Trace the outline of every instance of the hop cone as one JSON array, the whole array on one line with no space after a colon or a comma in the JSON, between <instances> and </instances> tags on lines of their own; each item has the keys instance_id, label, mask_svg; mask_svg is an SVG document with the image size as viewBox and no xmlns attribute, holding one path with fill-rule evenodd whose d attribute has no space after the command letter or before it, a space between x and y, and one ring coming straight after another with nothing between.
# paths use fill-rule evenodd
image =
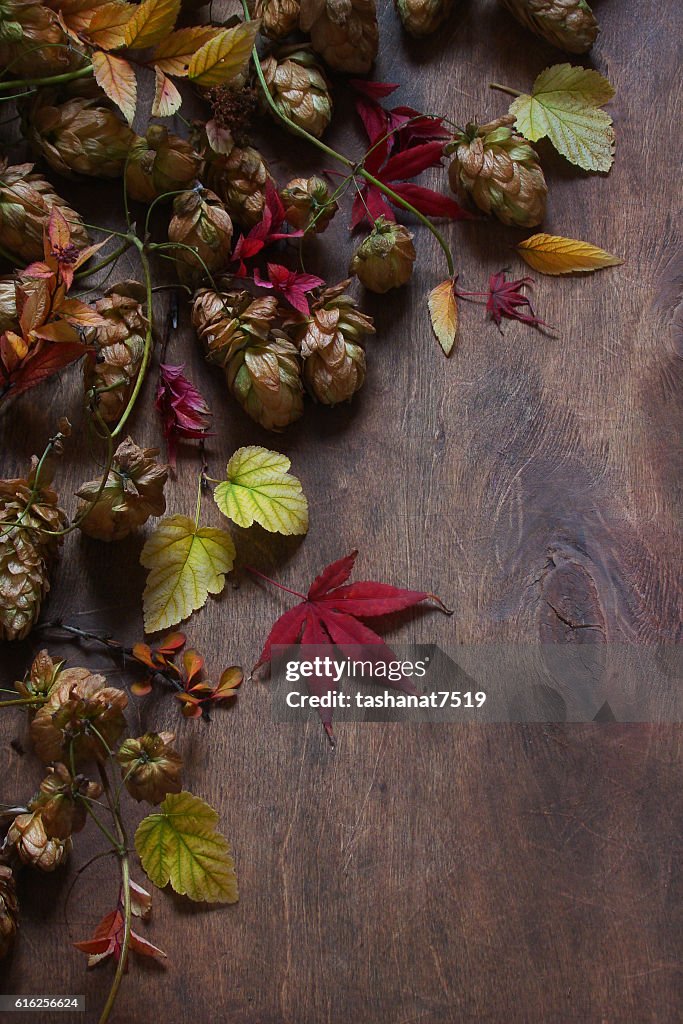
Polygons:
<instances>
[{"instance_id":1,"label":"hop cone","mask_svg":"<svg viewBox=\"0 0 683 1024\"><path fill-rule=\"evenodd\" d=\"M168 232L169 240L197 250L197 255L185 248L174 249L176 267L180 281L189 285L195 285L206 276L206 270L217 272L223 269L230 257L233 230L231 220L218 197L208 189L198 188L182 193L175 198L173 206L174 215L170 223Z\"/></svg>"},{"instance_id":2,"label":"hop cone","mask_svg":"<svg viewBox=\"0 0 683 1024\"><path fill-rule=\"evenodd\" d=\"M416 254L412 241L413 235L403 226L387 220L381 216L375 221L371 234L363 241L354 254L350 267L350 273L355 274L366 288L377 293L384 293L392 288L404 285L410 279Z\"/></svg>"},{"instance_id":3,"label":"hop cone","mask_svg":"<svg viewBox=\"0 0 683 1024\"><path fill-rule=\"evenodd\" d=\"M16 306L16 279L12 276L0 277L0 335L8 330L18 331L18 324Z\"/></svg>"},{"instance_id":4,"label":"hop cone","mask_svg":"<svg viewBox=\"0 0 683 1024\"><path fill-rule=\"evenodd\" d=\"M585 53L594 43L600 28L586 0L500 0L521 24L556 47L572 53Z\"/></svg>"},{"instance_id":5,"label":"hop cone","mask_svg":"<svg viewBox=\"0 0 683 1024\"><path fill-rule=\"evenodd\" d=\"M300 7L299 0L256 0L253 4L253 17L261 19L261 32L269 38L278 41L283 39L292 33L296 28L298 23Z\"/></svg>"},{"instance_id":6,"label":"hop cone","mask_svg":"<svg viewBox=\"0 0 683 1024\"><path fill-rule=\"evenodd\" d=\"M81 249L89 245L89 238L81 217L56 193L52 187L40 174L33 173L33 164L8 166L6 161L0 160L0 245L23 265L43 258L43 234L53 208L58 207L71 227L71 242Z\"/></svg>"},{"instance_id":7,"label":"hop cone","mask_svg":"<svg viewBox=\"0 0 683 1024\"><path fill-rule=\"evenodd\" d=\"M31 496L36 484L37 460L34 460L30 474L26 479L12 479L0 480L0 640L24 639L32 629L39 615L42 602L49 589L48 573L58 550L60 538L41 533L41 529L53 531L63 529L67 522L66 514L59 508L57 495L50 487L51 474L48 460L44 461L33 502Z\"/></svg>"},{"instance_id":8,"label":"hop cone","mask_svg":"<svg viewBox=\"0 0 683 1024\"><path fill-rule=\"evenodd\" d=\"M370 70L378 51L378 27L375 0L301 0L300 29L310 34L312 47L333 70L357 74L365 74Z\"/></svg>"},{"instance_id":9,"label":"hop cone","mask_svg":"<svg viewBox=\"0 0 683 1024\"><path fill-rule=\"evenodd\" d=\"M96 311L107 321L107 325L93 329L88 341L95 346L95 352L89 352L84 363L84 385L87 393L94 388L96 392L94 400L95 407L104 421L109 424L117 423L129 400L138 375L143 356L148 322L144 314L142 304L146 293L143 285L134 281L119 282L108 291L106 296L95 304Z\"/></svg>"},{"instance_id":10,"label":"hop cone","mask_svg":"<svg viewBox=\"0 0 683 1024\"><path fill-rule=\"evenodd\" d=\"M34 659L30 669L24 679L15 683L15 688L23 697L47 696L57 681L64 661L54 661L44 648Z\"/></svg>"},{"instance_id":11,"label":"hop cone","mask_svg":"<svg viewBox=\"0 0 683 1024\"><path fill-rule=\"evenodd\" d=\"M273 331L266 342L259 342L240 349L233 355L226 368L226 376L231 392L249 416L267 430L278 431L295 421L303 414L303 391L299 353L295 346L283 332Z\"/></svg>"},{"instance_id":12,"label":"hop cone","mask_svg":"<svg viewBox=\"0 0 683 1024\"><path fill-rule=\"evenodd\" d=\"M450 14L453 6L453 0L394 0L404 28L410 34L416 37L421 37L432 33L437 30Z\"/></svg>"},{"instance_id":13,"label":"hop cone","mask_svg":"<svg viewBox=\"0 0 683 1024\"><path fill-rule=\"evenodd\" d=\"M193 308L192 321L198 336L203 345L207 360L226 368L230 359L238 349L267 341L277 313L277 300L272 296L253 297L248 291L228 292L216 292L210 289L202 289L196 293Z\"/></svg>"},{"instance_id":14,"label":"hop cone","mask_svg":"<svg viewBox=\"0 0 683 1024\"><path fill-rule=\"evenodd\" d=\"M168 466L157 464L156 457L159 453L157 448L141 449L128 437L118 446L104 487L100 478L82 484L76 495L82 499L77 510L77 516L86 515L79 523L79 527L87 536L106 541L119 540L127 536L153 516L162 516L166 508L164 489L168 474ZM84 514L90 505L90 512Z\"/></svg>"},{"instance_id":15,"label":"hop cone","mask_svg":"<svg viewBox=\"0 0 683 1024\"><path fill-rule=\"evenodd\" d=\"M17 900L15 880L12 869L4 864L0 864L0 959L6 957L12 949L18 926L19 905Z\"/></svg>"},{"instance_id":16,"label":"hop cone","mask_svg":"<svg viewBox=\"0 0 683 1024\"><path fill-rule=\"evenodd\" d=\"M132 148L126 171L126 184L130 197L139 201L149 203L163 194L191 187L199 175L202 161L189 142L169 132L163 125L151 125L144 138L138 138Z\"/></svg>"},{"instance_id":17,"label":"hop cone","mask_svg":"<svg viewBox=\"0 0 683 1024\"><path fill-rule=\"evenodd\" d=\"M112 109L99 105L97 100L76 97L58 105L40 96L33 107L29 117L28 134L32 143L53 169L64 176L71 177L76 173L100 178L115 178L122 175L128 151L138 137Z\"/></svg>"},{"instance_id":18,"label":"hop cone","mask_svg":"<svg viewBox=\"0 0 683 1024\"><path fill-rule=\"evenodd\" d=\"M127 739L121 746L116 755L127 790L137 801L146 801L155 805L160 803L168 793L179 793L181 789L181 777L182 759L172 746L174 734L169 732L148 733L136 739Z\"/></svg>"},{"instance_id":19,"label":"hop cone","mask_svg":"<svg viewBox=\"0 0 683 1024\"><path fill-rule=\"evenodd\" d=\"M30 736L37 756L46 764L56 761L70 760L73 752L73 760L76 765L91 760L105 761L108 755L105 745L112 748L125 728L124 710L128 699L124 690L107 686L103 676L90 673L85 667L63 671L47 700L38 710L30 725Z\"/></svg>"},{"instance_id":20,"label":"hop cone","mask_svg":"<svg viewBox=\"0 0 683 1024\"><path fill-rule=\"evenodd\" d=\"M244 228L249 229L261 220L266 201L266 183L273 180L266 163L261 154L254 147L234 145L228 154L207 153L203 178L206 185L222 200L230 217Z\"/></svg>"},{"instance_id":21,"label":"hop cone","mask_svg":"<svg viewBox=\"0 0 683 1024\"><path fill-rule=\"evenodd\" d=\"M74 63L75 54L66 34L60 25L56 14L37 0L0 0L0 67L9 71L11 79L23 77L44 77L68 71Z\"/></svg>"},{"instance_id":22,"label":"hop cone","mask_svg":"<svg viewBox=\"0 0 683 1024\"><path fill-rule=\"evenodd\" d=\"M456 135L445 151L455 154L449 168L449 179L452 190L457 194L469 193L478 207L486 213L494 213L504 224L527 228L540 224L544 217L547 192L546 182L534 148L510 126L515 122L511 115L506 115L486 125L468 124L464 131Z\"/></svg>"},{"instance_id":23,"label":"hop cone","mask_svg":"<svg viewBox=\"0 0 683 1024\"><path fill-rule=\"evenodd\" d=\"M67 860L72 847L72 841L70 837L64 840L57 838L49 838L40 811L19 814L11 824L6 837L6 846L13 847L23 863L46 872L52 872Z\"/></svg>"},{"instance_id":24,"label":"hop cone","mask_svg":"<svg viewBox=\"0 0 683 1024\"><path fill-rule=\"evenodd\" d=\"M320 138L330 122L332 115L332 102L327 82L320 66L311 52L303 47L281 52L279 56L271 55L262 62L263 74L276 107L280 113L313 136Z\"/></svg>"},{"instance_id":25,"label":"hop cone","mask_svg":"<svg viewBox=\"0 0 683 1024\"><path fill-rule=\"evenodd\" d=\"M309 178L295 178L279 193L285 209L285 217L288 223L297 230L302 230L308 233L320 233L325 230L338 208L337 202L330 201L330 194L326 181L316 176Z\"/></svg>"},{"instance_id":26,"label":"hop cone","mask_svg":"<svg viewBox=\"0 0 683 1024\"><path fill-rule=\"evenodd\" d=\"M66 839L74 833L82 830L87 820L87 814L84 804L79 798L97 799L102 794L102 788L99 784L91 782L82 776L72 777L69 771L63 763L58 762L48 767L48 773L41 783L39 791L28 804L30 811L39 811L46 834L48 838Z\"/></svg>"},{"instance_id":27,"label":"hop cone","mask_svg":"<svg viewBox=\"0 0 683 1024\"><path fill-rule=\"evenodd\" d=\"M350 399L364 382L366 366L365 353L358 341L366 334L375 332L372 320L357 309L357 302L344 291L350 282L346 280L335 286L325 290L313 307L311 321L300 328L297 338L301 353L304 357L304 380L311 393L324 404L333 405Z\"/></svg>"}]
</instances>

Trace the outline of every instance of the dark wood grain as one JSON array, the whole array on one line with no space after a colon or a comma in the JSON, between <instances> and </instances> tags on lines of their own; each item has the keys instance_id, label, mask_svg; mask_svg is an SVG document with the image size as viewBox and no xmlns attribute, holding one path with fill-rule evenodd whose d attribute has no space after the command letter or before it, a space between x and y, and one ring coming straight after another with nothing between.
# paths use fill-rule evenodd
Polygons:
<instances>
[{"instance_id":1,"label":"dark wood grain","mask_svg":"<svg viewBox=\"0 0 683 1024\"><path fill-rule=\"evenodd\" d=\"M120 1024L238 1022L242 1024L448 1024L459 1021L672 1023L681 1019L681 733L679 727L341 724L333 753L318 726L273 725L266 684L246 684L236 708L206 723L182 721L171 701L154 698L134 703L133 725L175 728L191 789L220 808L222 826L234 845L242 900L229 909L197 909L167 893L157 896L149 936L170 954L167 970L133 963L113 1019ZM539 279L534 293L539 314L558 328L554 338L511 323L501 337L478 307L462 303L460 344L449 363L441 357L425 318L425 291L443 276L438 248L426 231L417 231L418 269L408 290L363 301L377 319L366 387L351 408L309 411L275 443L290 456L311 500L311 530L305 541L272 541L256 530L239 537L239 565L253 563L298 588L329 561L358 546L360 575L437 591L457 611L452 621L436 614L402 621L396 637L443 644L498 641L680 642L681 368L683 341L676 217L680 210L679 4L605 0L595 6L603 29L590 60L616 84L617 163L608 178L576 172L540 145L551 190L546 230L591 241L626 258L624 267L580 279ZM465 2L435 40L406 41L389 4L382 3L382 54L376 77L405 83L396 100L464 120L505 112L506 98L487 89L490 80L525 88L542 68L564 58L525 32L493 2ZM87 992L87 1022L95 1021L110 968L88 972L69 942L85 937L116 897L116 883L100 861L86 872L65 907L71 875L23 880L21 942L3 973L2 992ZM46 613L134 640L141 635L139 538L109 547L72 535L65 546ZM288 603L237 573L237 583L193 618L187 631L215 671L234 661L253 663L271 621ZM18 473L66 411L79 422L76 372L16 403L0 422L3 477ZM240 443L273 444L227 397L221 377L204 365L185 313L167 358L186 363L216 412L216 435L206 447L213 476ZM523 271L508 247L518 236L491 222L448 226L464 289L479 289L503 265ZM26 798L40 778L38 766L5 742L0 749L2 800ZM343 276L352 244L340 219L316 246L316 259L333 280ZM197 451L186 449L169 496L170 513L194 507ZM85 453L73 445L58 481L66 497L91 473ZM132 433L147 444L159 439L150 383ZM2 677L21 674L40 639L2 650ZM339 84L339 120L331 138L350 147L359 136ZM286 136L270 132L279 180L286 180L295 148ZM55 644L54 649L120 676L103 654ZM112 201L110 187L87 183L88 201L95 210ZM25 740L23 717L2 721L4 738ZM73 866L83 864L98 846L94 836L79 842ZM219 524L219 515L207 500L204 522Z\"/></svg>"}]
</instances>

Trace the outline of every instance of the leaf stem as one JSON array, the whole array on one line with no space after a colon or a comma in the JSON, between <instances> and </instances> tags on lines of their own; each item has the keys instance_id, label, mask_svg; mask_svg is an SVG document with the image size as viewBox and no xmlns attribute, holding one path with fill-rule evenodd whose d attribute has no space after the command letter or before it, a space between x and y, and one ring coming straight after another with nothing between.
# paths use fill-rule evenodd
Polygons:
<instances>
[{"instance_id":1,"label":"leaf stem","mask_svg":"<svg viewBox=\"0 0 683 1024\"><path fill-rule=\"evenodd\" d=\"M146 302L147 326L143 356L135 384L127 405L116 427L111 433L112 438L117 437L121 432L133 410L142 387L146 373L150 363L153 345L153 306L152 283L149 263L144 244L135 236L129 236L138 249L146 284Z\"/></svg>"},{"instance_id":2,"label":"leaf stem","mask_svg":"<svg viewBox=\"0 0 683 1024\"><path fill-rule=\"evenodd\" d=\"M45 696L35 696L37 697L32 697L12 699L4 701L0 701L0 709L11 706L28 706L46 703L47 697Z\"/></svg>"},{"instance_id":3,"label":"leaf stem","mask_svg":"<svg viewBox=\"0 0 683 1024\"><path fill-rule=\"evenodd\" d=\"M523 94L521 92L504 85L497 83L489 83L489 88L497 90L506 93L517 98Z\"/></svg>"},{"instance_id":4,"label":"leaf stem","mask_svg":"<svg viewBox=\"0 0 683 1024\"><path fill-rule=\"evenodd\" d=\"M4 92L9 89L25 86L40 86L64 83L93 75L93 67L91 63L83 68L73 71L51 76L34 78L18 79L0 82L0 91Z\"/></svg>"},{"instance_id":5,"label":"leaf stem","mask_svg":"<svg viewBox=\"0 0 683 1024\"><path fill-rule=\"evenodd\" d=\"M246 571L258 577L280 589L293 595L298 597L302 600L307 600L306 596L270 578L258 570L250 566L245 566Z\"/></svg>"}]
</instances>

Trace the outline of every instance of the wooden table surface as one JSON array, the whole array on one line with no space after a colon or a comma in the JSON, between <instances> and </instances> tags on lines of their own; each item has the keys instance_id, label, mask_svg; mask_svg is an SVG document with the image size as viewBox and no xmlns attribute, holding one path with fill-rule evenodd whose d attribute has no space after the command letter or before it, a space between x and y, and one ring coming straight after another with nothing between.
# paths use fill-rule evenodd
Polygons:
<instances>
[{"instance_id":1,"label":"wooden table surface","mask_svg":"<svg viewBox=\"0 0 683 1024\"><path fill-rule=\"evenodd\" d=\"M497 641L583 641L590 621L593 641L680 642L680 473L682 314L675 222L680 212L680 4L607 0L596 5L602 31L589 62L613 81L617 154L610 176L585 175L539 146L550 189L546 231L589 240L626 258L623 267L576 279L538 278L534 292L538 313L558 328L552 338L511 322L501 336L476 305L462 303L460 344L449 362L442 358L425 319L425 292L444 276L435 240L419 228L417 271L408 289L362 302L377 319L378 338L369 341L367 385L350 408L314 409L280 438L267 434L244 417L215 371L204 365L186 313L171 340L167 359L185 363L215 410L215 434L206 447L214 477L237 446L254 442L286 451L311 500L311 528L306 540L273 540L257 528L239 536L236 582L191 619L186 631L214 671L236 661L252 665L272 620L288 605L286 596L253 583L239 568L250 562L299 590L324 564L358 547L358 576L436 591L457 614L420 614L392 623L391 639L444 645ZM463 1021L624 1024L681 1020L681 731L676 725L458 725L340 724L334 752L317 724L273 724L267 684L247 683L235 708L204 722L184 721L169 698L131 699L133 728L173 728L187 764L187 787L216 805L235 852L242 899L233 907L206 910L167 893L156 894L153 921L144 933L169 953L168 968L133 961L112 1020L121 1024L238 1022L242 1024L449 1024ZM382 52L375 78L403 83L396 101L464 120L505 113L508 98L487 88L490 80L525 89L541 69L566 58L519 27L495 2L463 2L438 37L417 44L401 34L391 4L382 1ZM1 992L87 993L86 1022L96 1021L112 968L88 971L70 942L85 938L117 897L113 871L99 861L85 872L66 906L73 871L101 847L90 829L79 838L70 871L51 877L23 876L21 941L3 973ZM64 548L46 613L132 641L141 638L142 536L109 547L72 534ZM16 401L0 421L1 475L17 475L66 412L81 429L78 370ZM504 265L525 273L508 246L521 235L492 222L447 225L464 289L480 289ZM4 743L0 749L2 800L26 800L41 777L38 763ZM335 280L343 275L352 244L341 216L309 260ZM194 508L197 448L185 445L168 499L170 514ZM314 162L290 137L268 130L278 180ZM70 509L76 484L93 474L77 432L57 481ZM65 190L103 216L117 217L111 186L91 182ZM2 677L17 678L44 641L38 636L2 650ZM159 442L151 379L131 432L140 443ZM361 153L358 127L338 84L339 119L330 139ZM106 655L56 643L50 648L122 679ZM25 719L14 712L1 722L4 739L25 739ZM221 516L207 499L203 521L219 526ZM432 171L423 180L445 185L445 172Z\"/></svg>"}]
</instances>

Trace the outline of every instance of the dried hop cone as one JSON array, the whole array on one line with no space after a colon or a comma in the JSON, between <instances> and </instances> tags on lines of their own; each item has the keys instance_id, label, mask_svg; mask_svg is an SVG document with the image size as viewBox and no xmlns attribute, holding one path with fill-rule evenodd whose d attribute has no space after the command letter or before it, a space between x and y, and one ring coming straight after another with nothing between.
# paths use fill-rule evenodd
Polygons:
<instances>
[{"instance_id":1,"label":"dried hop cone","mask_svg":"<svg viewBox=\"0 0 683 1024\"><path fill-rule=\"evenodd\" d=\"M321 68L312 52L304 47L293 47L265 58L262 62L263 74L277 110L295 124L317 138L322 136L332 117L332 101L327 81Z\"/></svg>"},{"instance_id":2,"label":"dried hop cone","mask_svg":"<svg viewBox=\"0 0 683 1024\"><path fill-rule=\"evenodd\" d=\"M115 178L122 175L129 150L138 137L114 110L100 104L98 100L77 97L59 105L39 95L29 115L28 134L33 145L53 169L64 176L71 177L76 173L100 178Z\"/></svg>"},{"instance_id":3,"label":"dried hop cone","mask_svg":"<svg viewBox=\"0 0 683 1024\"><path fill-rule=\"evenodd\" d=\"M6 957L12 949L18 927L19 906L16 893L16 886L13 871L8 865L0 864L0 959Z\"/></svg>"},{"instance_id":4,"label":"dried hop cone","mask_svg":"<svg viewBox=\"0 0 683 1024\"><path fill-rule=\"evenodd\" d=\"M469 193L478 207L486 213L493 213L505 224L528 228L540 224L544 218L547 190L545 179L535 149L512 128L514 116L506 115L486 125L468 124L463 132L457 133L445 152L454 154L449 169L450 188L457 194Z\"/></svg>"},{"instance_id":5,"label":"dried hop cone","mask_svg":"<svg viewBox=\"0 0 683 1024\"><path fill-rule=\"evenodd\" d=\"M23 863L46 872L52 872L66 861L72 847L72 841L70 837L63 839L48 837L40 810L18 815L11 824L6 837L6 846L13 847Z\"/></svg>"},{"instance_id":6,"label":"dried hop cone","mask_svg":"<svg viewBox=\"0 0 683 1024\"><path fill-rule=\"evenodd\" d=\"M81 249L89 245L89 238L81 217L56 193L52 187L40 174L34 173L32 163L8 166L7 161L0 159L0 245L23 265L43 258L43 235L53 208L58 208L70 226L72 243Z\"/></svg>"},{"instance_id":7,"label":"dried hop cone","mask_svg":"<svg viewBox=\"0 0 683 1024\"><path fill-rule=\"evenodd\" d=\"M229 292L217 292L210 289L201 289L195 294L193 308L192 320L199 339L202 343L208 361L226 368L230 359L239 348L266 341L277 315L277 299L273 296L255 297L245 290Z\"/></svg>"},{"instance_id":8,"label":"dried hop cone","mask_svg":"<svg viewBox=\"0 0 683 1024\"><path fill-rule=\"evenodd\" d=\"M38 461L34 458L28 478L0 480L0 640L24 639L37 621L43 600L49 590L49 573L62 539L42 531L59 531L67 525L67 516L58 504L58 496L50 486L52 471L50 459L44 461L39 478L36 478Z\"/></svg>"},{"instance_id":9,"label":"dried hop cone","mask_svg":"<svg viewBox=\"0 0 683 1024\"><path fill-rule=\"evenodd\" d=\"M266 184L273 180L265 160L258 150L250 146L239 146L233 143L228 152L218 154L208 150L205 154L204 182L220 198L231 218L244 228L249 229L261 220L266 201Z\"/></svg>"},{"instance_id":10,"label":"dried hop cone","mask_svg":"<svg viewBox=\"0 0 683 1024\"><path fill-rule=\"evenodd\" d=\"M19 331L16 303L16 289L17 279L11 275L0 277L0 335L9 329L15 332Z\"/></svg>"},{"instance_id":11,"label":"dried hop cone","mask_svg":"<svg viewBox=\"0 0 683 1024\"><path fill-rule=\"evenodd\" d=\"M126 169L126 184L130 197L141 202L149 203L165 193L178 191L193 186L200 172L202 162L191 143L169 132L165 126L151 125L144 138L139 138L131 148L129 160Z\"/></svg>"},{"instance_id":12,"label":"dried hop cone","mask_svg":"<svg viewBox=\"0 0 683 1024\"><path fill-rule=\"evenodd\" d=\"M82 798L97 799L102 793L102 786L80 775L73 777L67 768L63 763L58 762L48 767L48 773L41 783L39 791L29 803L29 810L39 812L48 838L66 839L74 833L82 830L86 823L87 813Z\"/></svg>"},{"instance_id":13,"label":"dried hop cone","mask_svg":"<svg viewBox=\"0 0 683 1024\"><path fill-rule=\"evenodd\" d=\"M54 661L44 648L34 659L30 669L24 679L15 683L15 688L23 697L47 696L56 684L64 661Z\"/></svg>"},{"instance_id":14,"label":"dried hop cone","mask_svg":"<svg viewBox=\"0 0 683 1024\"><path fill-rule=\"evenodd\" d=\"M95 349L88 352L84 361L84 386L87 398L105 422L109 424L117 423L125 409L134 388L143 358L148 321L143 311L145 287L137 281L122 281L108 290L105 297L96 302L95 309L107 321L106 325L94 328L89 332L88 341Z\"/></svg>"},{"instance_id":15,"label":"dried hop cone","mask_svg":"<svg viewBox=\"0 0 683 1024\"><path fill-rule=\"evenodd\" d=\"M312 308L312 319L300 329L298 340L301 353L304 358L304 380L309 390L317 400L328 405L334 405L351 399L364 383L366 368L365 352L358 342L366 334L375 332L372 320L357 309L357 302L344 291L350 282L346 280L335 286L325 290Z\"/></svg>"},{"instance_id":16,"label":"dried hop cone","mask_svg":"<svg viewBox=\"0 0 683 1024\"><path fill-rule=\"evenodd\" d=\"M46 764L57 761L73 760L76 765L93 759L102 762L107 759L108 753L102 741L111 749L125 728L124 712L128 699L124 691L107 685L103 676L91 673L87 668L73 668L62 670L45 703L38 710L30 726L30 734L37 756Z\"/></svg>"},{"instance_id":17,"label":"dried hop cone","mask_svg":"<svg viewBox=\"0 0 683 1024\"><path fill-rule=\"evenodd\" d=\"M74 64L75 56L73 48L55 13L38 0L0 0L0 67L10 69L12 79L27 76L40 78L65 72Z\"/></svg>"},{"instance_id":18,"label":"dried hop cone","mask_svg":"<svg viewBox=\"0 0 683 1024\"><path fill-rule=\"evenodd\" d=\"M376 0L301 0L300 27L304 32L310 33L312 47L325 61L328 66L334 70L356 74L365 74L370 70L377 54L379 36L376 9Z\"/></svg>"},{"instance_id":19,"label":"dried hop cone","mask_svg":"<svg viewBox=\"0 0 683 1024\"><path fill-rule=\"evenodd\" d=\"M585 53L594 43L599 31L599 27L590 7L584 0L500 0L522 25L558 48L573 53Z\"/></svg>"},{"instance_id":20,"label":"dried hop cone","mask_svg":"<svg viewBox=\"0 0 683 1024\"><path fill-rule=\"evenodd\" d=\"M76 494L81 499L77 512L80 530L88 536L102 541L115 541L123 539L142 525L152 516L162 516L166 508L164 489L168 475L168 466L158 463L156 457L160 453L158 448L143 449L137 446L129 436L117 448L107 479L103 487L101 477L82 484Z\"/></svg>"},{"instance_id":21,"label":"dried hop cone","mask_svg":"<svg viewBox=\"0 0 683 1024\"><path fill-rule=\"evenodd\" d=\"M430 34L437 30L450 14L453 6L453 0L394 0L404 28L408 33L416 37L422 37Z\"/></svg>"},{"instance_id":22,"label":"dried hop cone","mask_svg":"<svg viewBox=\"0 0 683 1024\"><path fill-rule=\"evenodd\" d=\"M267 430L279 431L299 419L303 413L303 389L300 357L296 347L284 332L274 329L266 341L239 349L232 357L226 368L226 378L231 392L249 416Z\"/></svg>"},{"instance_id":23,"label":"dried hop cone","mask_svg":"<svg viewBox=\"0 0 683 1024\"><path fill-rule=\"evenodd\" d=\"M174 243L181 243L183 247L174 250L176 269L181 283L195 286L206 274L207 270L212 273L221 271L229 261L233 231L232 222L217 194L198 185L195 189L183 192L174 199L173 214L168 231L169 240ZM196 254L188 249L196 250Z\"/></svg>"},{"instance_id":24,"label":"dried hop cone","mask_svg":"<svg viewBox=\"0 0 683 1024\"><path fill-rule=\"evenodd\" d=\"M325 181L317 176L309 178L295 178L279 193L285 210L285 219L293 228L309 233L321 233L326 229L338 208L338 204L330 199L329 189Z\"/></svg>"},{"instance_id":25,"label":"dried hop cone","mask_svg":"<svg viewBox=\"0 0 683 1024\"><path fill-rule=\"evenodd\" d=\"M294 31L298 24L300 8L299 0L254 0L252 7L253 17L261 20L261 32L269 38L278 41L284 39Z\"/></svg>"},{"instance_id":26,"label":"dried hop cone","mask_svg":"<svg viewBox=\"0 0 683 1024\"><path fill-rule=\"evenodd\" d=\"M416 254L412 241L413 235L405 227L380 216L375 222L371 233L364 240L354 254L350 266L349 272L356 275L364 286L370 290L379 293L384 293L393 288L402 286L410 279Z\"/></svg>"},{"instance_id":27,"label":"dried hop cone","mask_svg":"<svg viewBox=\"0 0 683 1024\"><path fill-rule=\"evenodd\" d=\"M121 769L121 774L128 792L138 801L146 801L152 804L159 804L167 794L181 792L181 779L182 759L172 746L175 734L168 732L148 733L136 739L129 739L123 742L116 756Z\"/></svg>"}]
</instances>

